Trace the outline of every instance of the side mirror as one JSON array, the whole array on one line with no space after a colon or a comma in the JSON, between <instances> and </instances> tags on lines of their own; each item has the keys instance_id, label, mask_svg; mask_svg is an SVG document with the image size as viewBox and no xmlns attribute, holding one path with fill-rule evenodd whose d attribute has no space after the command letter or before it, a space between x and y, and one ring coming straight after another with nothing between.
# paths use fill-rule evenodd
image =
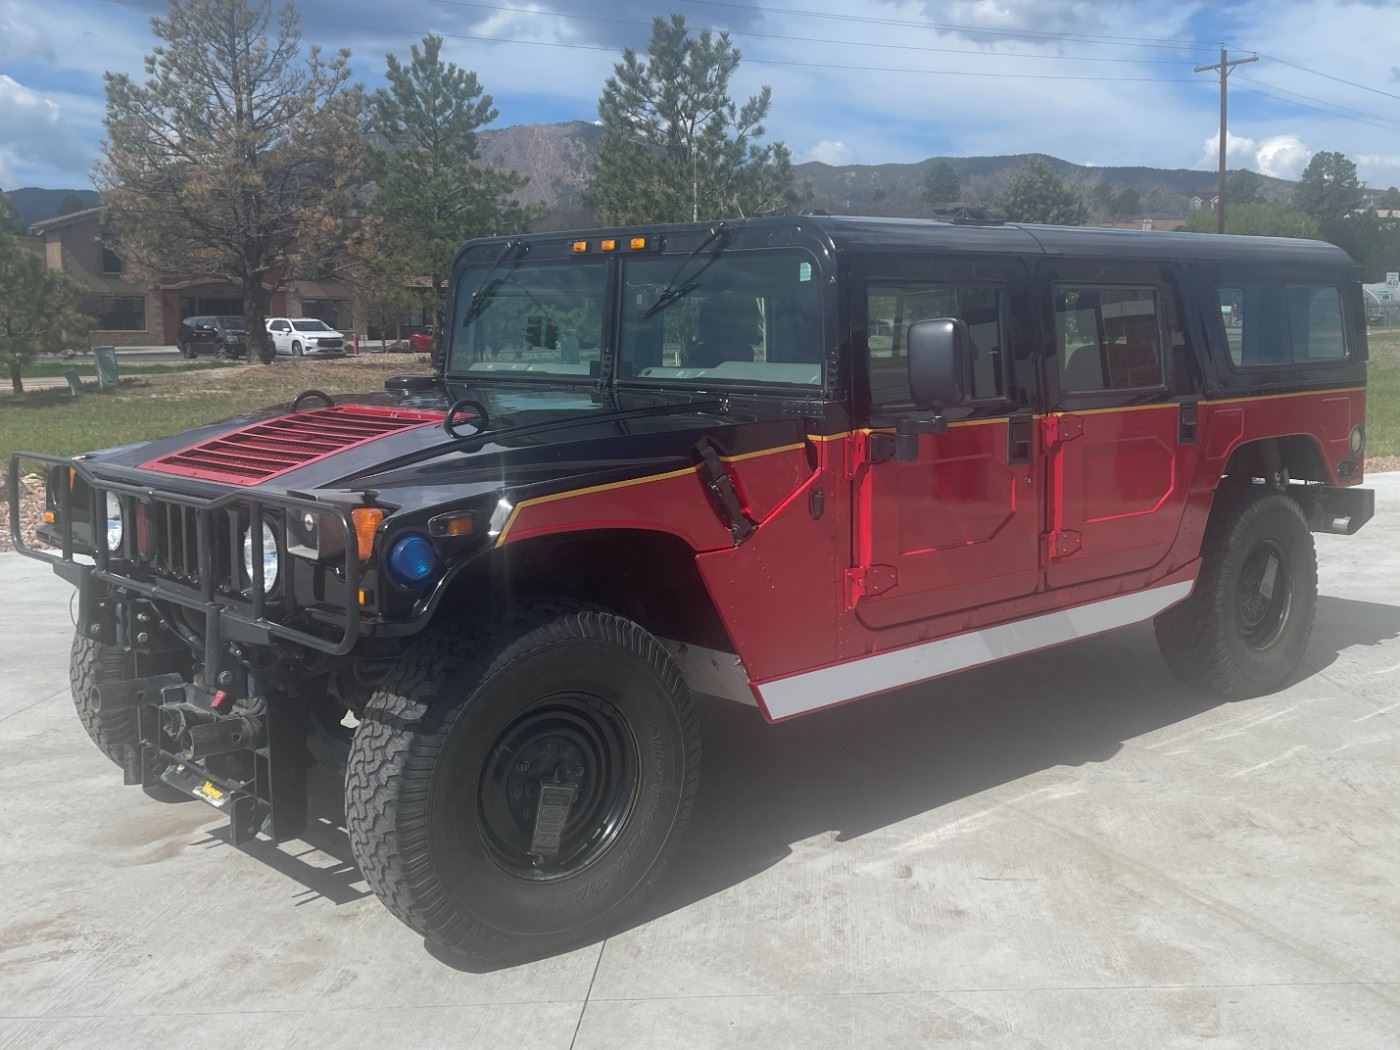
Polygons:
<instances>
[{"instance_id":1,"label":"side mirror","mask_svg":"<svg viewBox=\"0 0 1400 1050\"><path fill-rule=\"evenodd\" d=\"M969 356L969 335L965 321L953 318L938 318L917 321L910 325L907 332L908 373L912 399L919 408L933 409L933 416L925 419L903 418L898 422L894 439L894 458L902 463L918 460L920 435L943 433L948 424L940 410L965 402Z\"/></svg>"},{"instance_id":2,"label":"side mirror","mask_svg":"<svg viewBox=\"0 0 1400 1050\"><path fill-rule=\"evenodd\" d=\"M919 320L910 325L907 332L908 369L911 394L916 405L923 408L944 408L961 404L966 400L970 339L966 323L956 317Z\"/></svg>"}]
</instances>

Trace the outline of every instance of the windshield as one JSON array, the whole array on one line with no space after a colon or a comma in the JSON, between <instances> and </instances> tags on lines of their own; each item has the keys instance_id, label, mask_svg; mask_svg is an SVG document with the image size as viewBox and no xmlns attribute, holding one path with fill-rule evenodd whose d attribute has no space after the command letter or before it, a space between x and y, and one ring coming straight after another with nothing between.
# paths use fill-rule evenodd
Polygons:
<instances>
[{"instance_id":1,"label":"windshield","mask_svg":"<svg viewBox=\"0 0 1400 1050\"><path fill-rule=\"evenodd\" d=\"M448 372L454 373L501 373L526 378L597 376L604 338L604 311L605 261L566 261L473 266L463 272L457 285Z\"/></svg>"},{"instance_id":2,"label":"windshield","mask_svg":"<svg viewBox=\"0 0 1400 1050\"><path fill-rule=\"evenodd\" d=\"M223 328L236 331L245 331L245 322L243 317L220 317L215 319L217 324Z\"/></svg>"},{"instance_id":3,"label":"windshield","mask_svg":"<svg viewBox=\"0 0 1400 1050\"><path fill-rule=\"evenodd\" d=\"M819 293L811 256L793 249L699 255L684 268L677 258L626 258L619 374L624 379L688 384L774 384L819 386L822 379Z\"/></svg>"},{"instance_id":4,"label":"windshield","mask_svg":"<svg viewBox=\"0 0 1400 1050\"><path fill-rule=\"evenodd\" d=\"M327 332L333 330L323 322L319 320L310 319L308 320L294 320L291 322L293 327L296 331L307 332Z\"/></svg>"}]
</instances>

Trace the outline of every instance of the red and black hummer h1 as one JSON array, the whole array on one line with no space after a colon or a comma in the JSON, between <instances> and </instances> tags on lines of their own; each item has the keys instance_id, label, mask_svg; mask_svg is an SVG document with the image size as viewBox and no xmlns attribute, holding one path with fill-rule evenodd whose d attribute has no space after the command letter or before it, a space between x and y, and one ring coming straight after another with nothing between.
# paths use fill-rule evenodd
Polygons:
<instances>
[{"instance_id":1,"label":"red and black hummer h1","mask_svg":"<svg viewBox=\"0 0 1400 1050\"><path fill-rule=\"evenodd\" d=\"M306 822L306 774L318 762L344 775L346 829L365 878L393 913L431 940L481 959L533 955L598 935L658 880L696 800L701 749L690 690L742 696L770 723L1153 617L1165 662L1187 683L1229 698L1275 691L1295 673L1313 622L1317 579L1311 531L1352 534L1372 516L1372 493L1361 488L1366 340L1356 267L1338 248L1302 241L1009 225L974 217L938 222L806 216L472 241L459 253L433 373L392 377L382 393L338 401L312 391L266 414L68 459L23 452L11 466L12 531L79 591L71 671L75 703L90 735L135 784L199 796L227 811L235 839L295 837ZM18 536L19 473L47 469L46 551Z\"/></svg>"}]
</instances>

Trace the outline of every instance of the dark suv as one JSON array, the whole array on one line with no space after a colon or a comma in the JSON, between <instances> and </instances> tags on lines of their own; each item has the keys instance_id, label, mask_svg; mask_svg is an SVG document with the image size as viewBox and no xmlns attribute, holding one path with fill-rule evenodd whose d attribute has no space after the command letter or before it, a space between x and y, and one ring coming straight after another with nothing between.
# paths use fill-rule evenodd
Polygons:
<instances>
[{"instance_id":1,"label":"dark suv","mask_svg":"<svg viewBox=\"0 0 1400 1050\"><path fill-rule=\"evenodd\" d=\"M211 354L220 358L241 358L246 355L247 343L245 322L241 316L195 316L186 318L181 323L178 338L178 346L182 355L192 359L201 354Z\"/></svg>"}]
</instances>

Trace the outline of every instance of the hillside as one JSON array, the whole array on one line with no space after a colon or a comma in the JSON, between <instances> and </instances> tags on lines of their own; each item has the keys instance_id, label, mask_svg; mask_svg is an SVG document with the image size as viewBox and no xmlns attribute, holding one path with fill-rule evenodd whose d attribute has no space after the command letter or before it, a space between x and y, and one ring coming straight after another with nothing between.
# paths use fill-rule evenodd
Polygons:
<instances>
[{"instance_id":1,"label":"hillside","mask_svg":"<svg viewBox=\"0 0 1400 1050\"><path fill-rule=\"evenodd\" d=\"M963 182L963 203L986 205L1031 155L930 158L918 162L835 166L812 161L794 166L798 185L804 192L803 209L822 209L830 212L919 217L932 216L932 206L920 199L925 175L930 167L945 158ZM601 128L584 120L558 123L517 125L481 132L481 152L485 163L524 174L529 181L519 196L523 203L544 206L546 214L535 229L563 229L591 224L592 218L581 197L592 171ZM1141 214L1164 218L1184 218L1192 195L1209 198L1214 191L1215 175L1209 170L1165 169L1140 166L1092 167L1047 157L1054 171L1092 196L1129 187L1140 193ZM25 225L56 215L70 192L86 205L97 202L94 191L26 188L9 192ZM1281 200L1291 193L1293 182L1265 177L1263 190L1270 199Z\"/></svg>"},{"instance_id":2,"label":"hillside","mask_svg":"<svg viewBox=\"0 0 1400 1050\"><path fill-rule=\"evenodd\" d=\"M56 215L63 211L63 203L70 195L76 197L83 207L91 207L98 203L98 195L93 189L53 189L33 187L25 187L6 191L20 222L25 227Z\"/></svg>"}]
</instances>

